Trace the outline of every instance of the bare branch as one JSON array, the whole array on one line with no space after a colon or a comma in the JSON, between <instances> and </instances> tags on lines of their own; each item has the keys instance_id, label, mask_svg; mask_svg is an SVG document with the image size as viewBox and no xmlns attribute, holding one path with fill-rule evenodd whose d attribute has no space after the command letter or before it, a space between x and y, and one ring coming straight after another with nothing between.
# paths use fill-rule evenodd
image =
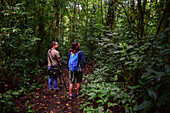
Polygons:
<instances>
[{"instance_id":1,"label":"bare branch","mask_svg":"<svg viewBox=\"0 0 170 113\"><path fill-rule=\"evenodd\" d=\"M7 5L9 9L11 9L8 3L4 0L4 1Z\"/></svg>"}]
</instances>

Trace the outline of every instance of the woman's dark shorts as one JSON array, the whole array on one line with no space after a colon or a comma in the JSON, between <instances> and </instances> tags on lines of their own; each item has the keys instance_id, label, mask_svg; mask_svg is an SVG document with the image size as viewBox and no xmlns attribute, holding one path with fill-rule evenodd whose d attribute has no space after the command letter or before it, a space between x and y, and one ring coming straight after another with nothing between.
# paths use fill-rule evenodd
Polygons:
<instances>
[{"instance_id":1,"label":"woman's dark shorts","mask_svg":"<svg viewBox=\"0 0 170 113\"><path fill-rule=\"evenodd\" d=\"M82 71L78 71L72 72L74 71L69 71L69 79L70 81L68 82L73 84L76 83L81 83L82 82L83 72Z\"/></svg>"}]
</instances>

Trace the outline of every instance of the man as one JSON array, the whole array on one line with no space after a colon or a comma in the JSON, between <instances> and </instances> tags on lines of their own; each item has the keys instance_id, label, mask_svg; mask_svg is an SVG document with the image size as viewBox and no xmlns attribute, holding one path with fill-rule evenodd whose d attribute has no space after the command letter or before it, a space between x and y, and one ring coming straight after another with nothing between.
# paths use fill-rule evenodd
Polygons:
<instances>
[{"instance_id":1,"label":"man","mask_svg":"<svg viewBox=\"0 0 170 113\"><path fill-rule=\"evenodd\" d=\"M48 81L49 87L49 91L53 90L52 89L53 86L54 91L58 91L60 90L57 85L57 77L60 73L59 68L59 66L62 67L62 64L59 62L61 61L59 53L56 49L59 47L57 42L55 41L54 41L51 43L52 47L52 48L48 50L48 54L47 52L48 58L48 71L49 69L48 73L49 77Z\"/></svg>"}]
</instances>

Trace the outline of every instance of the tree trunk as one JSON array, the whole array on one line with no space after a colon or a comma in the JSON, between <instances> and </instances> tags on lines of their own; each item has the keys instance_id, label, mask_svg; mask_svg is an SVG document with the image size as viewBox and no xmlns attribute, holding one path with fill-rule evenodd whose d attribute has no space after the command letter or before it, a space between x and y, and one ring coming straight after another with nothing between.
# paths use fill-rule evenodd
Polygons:
<instances>
[{"instance_id":1,"label":"tree trunk","mask_svg":"<svg viewBox=\"0 0 170 113\"><path fill-rule=\"evenodd\" d=\"M169 27L169 19L168 18L170 17L169 13L170 15L170 2L168 2L167 5L165 12L166 12L164 20L163 28L164 30ZM168 33L167 34L168 36Z\"/></svg>"},{"instance_id":2,"label":"tree trunk","mask_svg":"<svg viewBox=\"0 0 170 113\"><path fill-rule=\"evenodd\" d=\"M26 4L25 8L25 12L26 12L29 4L30 3L26 1L28 0L25 0ZM27 14L25 14L25 23L27 26Z\"/></svg>"},{"instance_id":3,"label":"tree trunk","mask_svg":"<svg viewBox=\"0 0 170 113\"><path fill-rule=\"evenodd\" d=\"M88 12L88 0L86 2L86 8L85 13L86 11L86 16L85 29L86 30L85 33L84 42L88 41L87 40L87 32L88 28L87 30L88 26L87 28L88 22L88 17L89 19Z\"/></svg>"},{"instance_id":4,"label":"tree trunk","mask_svg":"<svg viewBox=\"0 0 170 113\"><path fill-rule=\"evenodd\" d=\"M109 28L113 30L115 21L115 8L114 3L115 5L115 0L110 0L109 3L108 12L106 22L106 26L107 26L111 27Z\"/></svg>"},{"instance_id":5,"label":"tree trunk","mask_svg":"<svg viewBox=\"0 0 170 113\"><path fill-rule=\"evenodd\" d=\"M59 10L60 12L59 4L59 0L54 0L54 7L53 5L54 11L54 20L53 24L54 22L53 27L53 32L55 36L53 40L57 40L56 39L55 37L59 35Z\"/></svg>"},{"instance_id":6,"label":"tree trunk","mask_svg":"<svg viewBox=\"0 0 170 113\"><path fill-rule=\"evenodd\" d=\"M103 19L103 5L102 0L101 1L101 18L102 24L104 24Z\"/></svg>"},{"instance_id":7,"label":"tree trunk","mask_svg":"<svg viewBox=\"0 0 170 113\"><path fill-rule=\"evenodd\" d=\"M170 24L169 20L170 14L170 2L167 1L166 6L165 12L166 12L164 19L163 28L164 32L165 30L165 29L169 28L169 24ZM167 38L163 38L166 39L164 41L165 43L168 42L170 43L169 38L168 40L169 34L170 33L166 31L165 34ZM170 60L170 54L166 59L165 57L165 61L168 63ZM170 49L170 47L165 47L168 49Z\"/></svg>"},{"instance_id":8,"label":"tree trunk","mask_svg":"<svg viewBox=\"0 0 170 113\"><path fill-rule=\"evenodd\" d=\"M143 2L143 6L142 8L141 1L142 0L137 0L138 2L139 16L138 20L139 20L138 26L139 30L138 28L139 36L140 40L144 35L144 16L145 8L147 1L145 0Z\"/></svg>"},{"instance_id":9,"label":"tree trunk","mask_svg":"<svg viewBox=\"0 0 170 113\"><path fill-rule=\"evenodd\" d=\"M94 22L95 22L96 18L95 20L96 10L95 2L97 1L93 0L93 12ZM95 23L94 23L94 24L95 24Z\"/></svg>"},{"instance_id":10,"label":"tree trunk","mask_svg":"<svg viewBox=\"0 0 170 113\"><path fill-rule=\"evenodd\" d=\"M1 23L4 22L4 24L2 24L2 27L6 26L5 25L5 18L3 14L1 13L0 14L0 18L1 16L0 21ZM5 7L5 4L3 0L1 0L0 11L1 11L5 8L2 7ZM0 32L1 32L1 31L0 30Z\"/></svg>"},{"instance_id":11,"label":"tree trunk","mask_svg":"<svg viewBox=\"0 0 170 113\"><path fill-rule=\"evenodd\" d=\"M64 36L64 32L63 29L64 31L63 26L63 22L64 24L63 17L64 17L62 13L61 16L60 20L61 24L60 31L60 36L62 39L62 41Z\"/></svg>"},{"instance_id":12,"label":"tree trunk","mask_svg":"<svg viewBox=\"0 0 170 113\"><path fill-rule=\"evenodd\" d=\"M131 7L134 13L135 9L135 2L136 1L132 0L132 4Z\"/></svg>"},{"instance_id":13,"label":"tree trunk","mask_svg":"<svg viewBox=\"0 0 170 113\"><path fill-rule=\"evenodd\" d=\"M40 7L39 10L39 15L40 13L39 18L38 32L38 37L42 40L38 41L38 43L37 46L38 44L36 55L38 58L39 56L41 44L43 42L45 34L45 30L44 19L44 8L42 5L42 10Z\"/></svg>"}]
</instances>

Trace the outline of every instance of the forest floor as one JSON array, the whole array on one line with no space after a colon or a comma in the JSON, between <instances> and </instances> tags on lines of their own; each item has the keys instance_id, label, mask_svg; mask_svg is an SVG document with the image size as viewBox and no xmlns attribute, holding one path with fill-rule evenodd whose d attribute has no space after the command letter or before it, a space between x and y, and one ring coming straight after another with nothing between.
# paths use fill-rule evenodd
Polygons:
<instances>
[{"instance_id":1,"label":"forest floor","mask_svg":"<svg viewBox=\"0 0 170 113\"><path fill-rule=\"evenodd\" d=\"M58 79L58 85L61 89L60 91L56 92L52 91L48 91L48 77L44 77L43 80L43 87L39 88L36 88L36 90L27 94L27 95L21 97L15 101L16 106L17 105L20 112L25 112L30 110L30 112L32 111L40 113L83 113L83 110L80 110L80 104L85 100L82 98L77 99L75 96L76 94L76 84L74 85L74 89L73 94L74 98L71 100L68 99L69 94L64 87L64 83ZM63 68L62 70L62 74L61 78L63 76L67 87L67 89L69 85L68 70L65 68ZM93 73L94 69L92 64L88 63L84 72L84 76L85 75ZM62 78L61 79L62 81Z\"/></svg>"}]
</instances>

